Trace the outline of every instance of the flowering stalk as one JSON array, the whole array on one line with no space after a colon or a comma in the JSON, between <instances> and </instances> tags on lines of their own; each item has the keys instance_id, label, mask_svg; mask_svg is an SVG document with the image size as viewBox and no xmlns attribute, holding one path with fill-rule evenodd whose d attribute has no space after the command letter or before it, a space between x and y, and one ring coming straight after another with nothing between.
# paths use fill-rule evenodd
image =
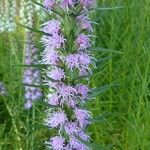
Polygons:
<instances>
[{"instance_id":1,"label":"flowering stalk","mask_svg":"<svg viewBox=\"0 0 150 150\"><path fill-rule=\"evenodd\" d=\"M5 1L1 1L0 4L0 21L1 19L0 24L0 32L5 32L3 31L11 32L15 30L16 29L16 25L14 21L14 19L16 15L16 6L17 8L16 1L14 0L15 1L10 1L10 2L7 0L3 0Z\"/></svg>"},{"instance_id":2,"label":"flowering stalk","mask_svg":"<svg viewBox=\"0 0 150 150\"><path fill-rule=\"evenodd\" d=\"M33 20L34 12L35 8L32 2L33 1L28 0L24 1L26 0L21 0L20 3L20 7L19 16L21 24L25 24L24 25L32 27L33 25Z\"/></svg>"},{"instance_id":3,"label":"flowering stalk","mask_svg":"<svg viewBox=\"0 0 150 150\"><path fill-rule=\"evenodd\" d=\"M38 16L38 17L41 21L43 18L43 12L41 12L38 5L34 5L32 1L30 0L20 0L20 4L19 19L20 23L27 26L31 27L33 26L33 22L32 18L34 17L35 13L36 12ZM40 3L41 0L35 0L39 3Z\"/></svg>"},{"instance_id":4,"label":"flowering stalk","mask_svg":"<svg viewBox=\"0 0 150 150\"><path fill-rule=\"evenodd\" d=\"M91 22L88 17L88 11L91 6L94 5L94 0L63 0L59 1L51 0L44 0L44 5L47 10L52 12L56 12L53 19L47 22L42 25L42 30L48 35L43 35L41 39L44 46L44 50L42 54L42 58L41 63L47 65L45 66L51 65L44 70L45 76L45 82L49 87L53 89L53 92L48 91L46 100L49 105L53 107L52 112L48 113L45 122L49 128L56 129L57 133L56 136L52 137L47 143L47 145L50 149L57 150L89 150L90 148L86 145L84 143L90 142L90 136L85 133L85 130L90 123L90 118L92 117L91 112L83 108L83 104L87 101L90 90L86 84L87 80L79 81L78 77L84 76L92 73L91 68L94 64L94 58L89 49L91 46L91 39L92 27Z\"/></svg>"},{"instance_id":5,"label":"flowering stalk","mask_svg":"<svg viewBox=\"0 0 150 150\"><path fill-rule=\"evenodd\" d=\"M5 23L4 12L4 8L1 4L0 7L0 21L1 19L0 24L0 33L4 32L5 30Z\"/></svg>"},{"instance_id":6,"label":"flowering stalk","mask_svg":"<svg viewBox=\"0 0 150 150\"><path fill-rule=\"evenodd\" d=\"M25 50L25 63L26 65L30 65L37 64L38 62L38 55L37 53L38 51L33 44L30 44L33 42L34 34L29 32L27 32L27 42ZM35 87L25 86L25 100L26 98L25 108L27 109L31 108L33 101L37 100L38 99L42 96L41 90L39 88ZM25 84L32 84L30 85L34 84L37 85L35 84L40 84L40 79L41 81L40 75L40 71L36 68L32 68L31 67L27 68L24 72L24 76L23 81Z\"/></svg>"},{"instance_id":7,"label":"flowering stalk","mask_svg":"<svg viewBox=\"0 0 150 150\"><path fill-rule=\"evenodd\" d=\"M18 4L17 0L1 0L0 3L0 33L5 32L13 32L15 31L17 26L16 23L15 19L18 18L19 18L19 22L24 25L29 26L31 27L33 22L32 19L34 15L35 11L36 11L38 15L40 20L42 20L44 17L44 13L40 10L38 5L35 6L32 2L31 0L21 0L19 1L19 5L16 4ZM41 0L38 0L36 1L40 3ZM18 14L17 10L18 8L19 12Z\"/></svg>"}]
</instances>

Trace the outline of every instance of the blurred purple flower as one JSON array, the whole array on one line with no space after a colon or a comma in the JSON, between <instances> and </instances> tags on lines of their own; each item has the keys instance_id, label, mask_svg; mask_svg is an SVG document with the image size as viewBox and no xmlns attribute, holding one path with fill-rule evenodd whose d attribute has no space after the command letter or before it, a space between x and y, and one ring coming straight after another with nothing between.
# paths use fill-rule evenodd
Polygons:
<instances>
[{"instance_id":1,"label":"blurred purple flower","mask_svg":"<svg viewBox=\"0 0 150 150\"><path fill-rule=\"evenodd\" d=\"M30 109L32 107L32 103L29 99L25 104L24 106L26 109Z\"/></svg>"},{"instance_id":2,"label":"blurred purple flower","mask_svg":"<svg viewBox=\"0 0 150 150\"><path fill-rule=\"evenodd\" d=\"M39 88L28 86L26 86L27 84L32 85L32 84L37 85L35 84L40 84L41 80L40 74L40 70L39 70L36 68L27 67L24 72L23 78L23 82L25 85L25 97L26 101L25 106L26 109L30 109L32 105L33 101L34 101L40 98L42 95L41 89ZM37 64L38 62L38 55L37 53L38 51L33 44L31 44L34 37L34 34L29 32L27 32L27 42L25 50L25 64L28 65Z\"/></svg>"}]
</instances>

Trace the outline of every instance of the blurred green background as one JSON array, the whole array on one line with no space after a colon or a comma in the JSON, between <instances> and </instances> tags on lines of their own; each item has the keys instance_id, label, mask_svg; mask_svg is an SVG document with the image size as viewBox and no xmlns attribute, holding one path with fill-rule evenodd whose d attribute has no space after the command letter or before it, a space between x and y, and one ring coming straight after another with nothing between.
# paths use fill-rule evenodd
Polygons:
<instances>
[{"instance_id":1,"label":"blurred green background","mask_svg":"<svg viewBox=\"0 0 150 150\"><path fill-rule=\"evenodd\" d=\"M91 133L92 141L97 144L101 145L102 149L119 150L150 150L150 70L150 0L97 0L98 7L108 7L125 6L121 9L113 9L97 10L92 14L93 20L98 23L94 26L96 38L95 44L93 49L96 57L101 59L91 80L91 87L107 86L110 87L108 90L104 91L94 100L88 103L88 107L92 111L94 116L100 116L97 122L89 127L88 132ZM0 33L0 81L3 81L6 87L9 96L0 97L0 150L40 150L44 149L44 141L47 140L50 135L49 131L43 124L43 119L44 107L37 104L32 109L28 111L24 109L24 101L22 80L23 68L21 67L15 66L15 64L23 64L24 58L24 47L25 43L21 42L25 39L25 30L18 26L16 32L10 33ZM114 86L108 86L114 83Z\"/></svg>"}]
</instances>

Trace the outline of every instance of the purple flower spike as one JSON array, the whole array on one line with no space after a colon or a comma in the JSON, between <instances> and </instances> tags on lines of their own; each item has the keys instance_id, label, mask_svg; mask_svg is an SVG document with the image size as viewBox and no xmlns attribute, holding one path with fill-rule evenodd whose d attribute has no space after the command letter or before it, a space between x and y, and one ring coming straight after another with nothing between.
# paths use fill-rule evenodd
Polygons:
<instances>
[{"instance_id":1,"label":"purple flower spike","mask_svg":"<svg viewBox=\"0 0 150 150\"><path fill-rule=\"evenodd\" d=\"M25 86L25 101L26 99L25 107L26 109L30 109L32 105L33 101L37 100L38 99L42 96L42 93L40 88L31 87L29 86ZM24 71L23 82L25 84L40 84L41 80L41 77L40 70L36 69L38 68L33 68L29 67ZM25 64L30 65L39 63L38 62L38 57L37 53L38 51L33 44L26 44L25 54L26 54L25 60ZM33 34L29 32L27 34L27 41L28 43L32 43L32 39L34 38L34 34Z\"/></svg>"},{"instance_id":2,"label":"purple flower spike","mask_svg":"<svg viewBox=\"0 0 150 150\"><path fill-rule=\"evenodd\" d=\"M53 89L51 93L47 93L46 99L45 101L52 107L51 112L45 121L47 126L52 129L54 128L58 130L56 136L51 138L49 142L46 142L49 148L53 150L90 150L90 148L83 143L86 142L90 142L90 136L85 133L85 128L90 124L91 112L81 108L88 98L90 89L87 85L81 84L86 83L86 79L82 78L82 83L78 80L76 80L78 76L82 76L87 75L92 73L91 67L95 67L94 66L93 60L95 60L89 49L92 43L90 37L93 30L92 27L92 22L88 17L88 11L92 6L94 4L94 0L58 0L56 1L52 0L45 0L44 5L47 10L52 10L51 13L54 13L53 18L42 25L42 31L49 34L44 34L41 39L44 48L42 56L41 64L46 64L43 69L44 75L44 85L48 86L48 89ZM85 142L82 142L79 139L83 140ZM30 75L30 72L27 73Z\"/></svg>"}]
</instances>

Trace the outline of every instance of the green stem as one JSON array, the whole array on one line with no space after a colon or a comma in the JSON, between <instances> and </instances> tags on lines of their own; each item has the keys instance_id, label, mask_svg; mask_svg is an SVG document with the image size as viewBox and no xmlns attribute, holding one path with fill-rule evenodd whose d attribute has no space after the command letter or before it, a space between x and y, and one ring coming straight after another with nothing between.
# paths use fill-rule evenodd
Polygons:
<instances>
[{"instance_id":1,"label":"green stem","mask_svg":"<svg viewBox=\"0 0 150 150\"><path fill-rule=\"evenodd\" d=\"M34 150L34 146L35 138L35 109L33 105L32 112L32 134L31 145L31 149Z\"/></svg>"},{"instance_id":2,"label":"green stem","mask_svg":"<svg viewBox=\"0 0 150 150\"><path fill-rule=\"evenodd\" d=\"M27 127L26 140L26 149L28 150L29 148L29 140L30 142L29 135L29 129L30 131L29 124L29 110L27 113L26 124L27 122Z\"/></svg>"}]
</instances>

